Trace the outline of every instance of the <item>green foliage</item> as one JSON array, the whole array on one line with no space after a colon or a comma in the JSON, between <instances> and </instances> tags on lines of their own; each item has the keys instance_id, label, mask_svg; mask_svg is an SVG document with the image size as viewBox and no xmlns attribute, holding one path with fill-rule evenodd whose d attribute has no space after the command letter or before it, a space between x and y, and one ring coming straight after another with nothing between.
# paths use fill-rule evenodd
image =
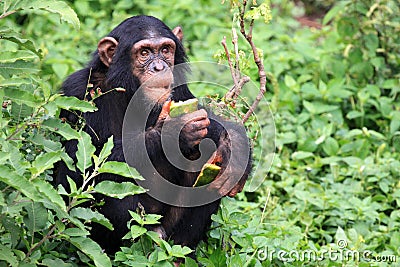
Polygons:
<instances>
[{"instance_id":1,"label":"green foliage","mask_svg":"<svg viewBox=\"0 0 400 267\"><path fill-rule=\"evenodd\" d=\"M347 249L355 251L372 251L374 255L394 255L400 261L400 182L400 112L399 99L400 85L399 6L396 0L304 1L306 11L295 1L273 0L271 10L265 4L248 12L247 18L257 18L253 30L253 39L263 58L269 81L266 97L271 103L277 132L275 158L270 170L268 157L257 159L258 169L256 175L268 178L255 192L245 191L234 200L224 199L218 213L213 216L213 223L206 242L201 243L195 252L198 263L188 257L191 250L160 239L158 234L147 229L159 225L160 216L145 213L141 210L131 213L130 230L125 237L127 245L114 255L105 255L99 246L88 237L90 224L98 223L112 230L110 222L98 212L80 204L90 205L94 192L118 198L145 191L133 183L118 184L105 181L94 186L93 181L103 173L113 173L140 180L140 175L124 163L106 161L114 144L111 137L105 145L99 155L95 155L89 136L80 129L76 129L58 119L60 108L88 112L97 110L93 103L59 95L60 82L68 75L86 63L98 40L123 19L135 14L143 13L160 17L171 27L183 25L186 46L191 60L212 60L212 55L223 62L225 57L219 44L223 36L231 33L232 22L229 5L207 0L172 1L90 1L21 0L0 2L0 96L3 101L0 122L0 266L173 266L173 262L179 260L187 266L371 266L369 262L350 259L309 261L305 259L283 260L276 256L279 251L318 251L338 249L339 240L345 240ZM70 189L52 187L53 167L61 159L70 169L82 173L80 184L69 179ZM257 70L246 42L239 37L240 69L256 81ZM320 30L302 27L292 15L317 12L321 6L326 12ZM75 165L62 148L61 141L78 139L78 161ZM260 104L257 120L263 128L269 118ZM388 266L389 262L373 262L374 266ZM275 257L262 257L265 251L275 253ZM200 96L210 92L204 90L193 92ZM255 141L254 152L260 149Z\"/></svg>"}]
</instances>

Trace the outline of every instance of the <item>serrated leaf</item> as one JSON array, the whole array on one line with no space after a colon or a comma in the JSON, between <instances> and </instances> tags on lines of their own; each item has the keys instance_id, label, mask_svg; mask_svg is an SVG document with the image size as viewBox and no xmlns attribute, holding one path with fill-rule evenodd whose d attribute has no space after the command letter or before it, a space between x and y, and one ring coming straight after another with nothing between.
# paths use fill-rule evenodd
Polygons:
<instances>
[{"instance_id":1,"label":"serrated leaf","mask_svg":"<svg viewBox=\"0 0 400 267\"><path fill-rule=\"evenodd\" d=\"M11 107L11 114L15 120L20 121L29 116L33 113L33 107L28 106L24 104L21 104L13 103Z\"/></svg>"},{"instance_id":2,"label":"serrated leaf","mask_svg":"<svg viewBox=\"0 0 400 267\"><path fill-rule=\"evenodd\" d=\"M98 184L94 187L94 191L95 191L104 195L115 198L122 199L127 196L129 196L143 193L147 192L144 189L134 184L129 182L125 182L119 183L111 181L103 181Z\"/></svg>"},{"instance_id":3,"label":"serrated leaf","mask_svg":"<svg viewBox=\"0 0 400 267\"><path fill-rule=\"evenodd\" d=\"M127 163L123 162L111 161L107 161L109 162L106 162L99 168L98 172L101 173L110 173L120 175L128 178L132 178L140 180L143 180L143 178L137 171L137 170L129 166Z\"/></svg>"},{"instance_id":4,"label":"serrated leaf","mask_svg":"<svg viewBox=\"0 0 400 267\"><path fill-rule=\"evenodd\" d=\"M62 1L52 0L21 0L14 8L14 10L24 10L28 11L43 10L60 15L61 20L66 21L64 22L71 23L78 30L80 26L80 22L74 10L69 7L68 4Z\"/></svg>"},{"instance_id":5,"label":"serrated leaf","mask_svg":"<svg viewBox=\"0 0 400 267\"><path fill-rule=\"evenodd\" d=\"M47 258L43 260L41 264L42 265L49 267L55 267L53 266L62 267L70 267L74 266L70 263L67 263L60 259L54 258L56 259L54 259Z\"/></svg>"},{"instance_id":6,"label":"serrated leaf","mask_svg":"<svg viewBox=\"0 0 400 267\"><path fill-rule=\"evenodd\" d=\"M70 125L68 123L64 123L59 119L54 118L50 118L44 121L43 120L42 126L54 132L58 133L68 140L75 139L79 139L80 136L78 132L72 129Z\"/></svg>"},{"instance_id":7,"label":"serrated leaf","mask_svg":"<svg viewBox=\"0 0 400 267\"><path fill-rule=\"evenodd\" d=\"M27 214L23 219L24 223L27 227L33 236L34 233L39 231L45 229L45 228L47 224L47 219L48 217L46 208L42 204L38 202L34 202L24 207L24 208L27 212Z\"/></svg>"},{"instance_id":8,"label":"serrated leaf","mask_svg":"<svg viewBox=\"0 0 400 267\"><path fill-rule=\"evenodd\" d=\"M39 72L39 70L36 64L31 62L26 62L21 60L17 60L17 61L10 63L0 63L0 75L4 77L5 78L11 78L12 75L17 75L29 73L35 73Z\"/></svg>"},{"instance_id":9,"label":"serrated leaf","mask_svg":"<svg viewBox=\"0 0 400 267\"><path fill-rule=\"evenodd\" d=\"M7 79L0 81L0 87L18 87L25 84L30 84L33 82L29 79L17 78L9 78L11 79Z\"/></svg>"},{"instance_id":10,"label":"serrated leaf","mask_svg":"<svg viewBox=\"0 0 400 267\"><path fill-rule=\"evenodd\" d=\"M86 236L90 235L90 232L84 229L74 228L68 228L63 231L63 234L65 234L71 237L73 236L75 237L79 237Z\"/></svg>"},{"instance_id":11,"label":"serrated leaf","mask_svg":"<svg viewBox=\"0 0 400 267\"><path fill-rule=\"evenodd\" d=\"M34 54L30 51L23 50L20 50L16 51L2 51L0 55L0 63L11 63L15 62L19 60L24 61L32 61L38 58L37 55Z\"/></svg>"},{"instance_id":12,"label":"serrated leaf","mask_svg":"<svg viewBox=\"0 0 400 267\"><path fill-rule=\"evenodd\" d=\"M46 170L54 167L54 163L58 162L61 159L60 154L61 156L61 151L56 151L58 152L50 152L44 153L38 156L32 163L32 167L31 169L32 175L37 176L39 175Z\"/></svg>"},{"instance_id":13,"label":"serrated leaf","mask_svg":"<svg viewBox=\"0 0 400 267\"><path fill-rule=\"evenodd\" d=\"M43 146L43 147L46 152L54 152L61 151L62 147L61 143L52 141L48 139L40 133L37 133L29 139L31 142L37 145Z\"/></svg>"},{"instance_id":14,"label":"serrated leaf","mask_svg":"<svg viewBox=\"0 0 400 267\"><path fill-rule=\"evenodd\" d=\"M22 90L14 88L6 88L4 89L5 97L6 97L14 101L19 104L24 104L31 107L36 107L42 104L43 100L29 92L25 90ZM1 70L1 65L0 68Z\"/></svg>"},{"instance_id":15,"label":"serrated leaf","mask_svg":"<svg viewBox=\"0 0 400 267\"><path fill-rule=\"evenodd\" d=\"M102 214L96 211L94 211L88 208L77 207L72 210L71 211L70 215L84 220L88 222L92 221L100 224L104 226L110 230L114 229L112 225L108 219Z\"/></svg>"},{"instance_id":16,"label":"serrated leaf","mask_svg":"<svg viewBox=\"0 0 400 267\"><path fill-rule=\"evenodd\" d=\"M97 267L112 267L111 262L108 256L104 253L99 245L91 239L86 237L72 237L69 241L76 247L80 250L91 259L92 259Z\"/></svg>"},{"instance_id":17,"label":"serrated leaf","mask_svg":"<svg viewBox=\"0 0 400 267\"><path fill-rule=\"evenodd\" d=\"M73 171L75 170L74 166L74 162L73 160L67 153L63 152L62 151L61 158L66 165L68 169Z\"/></svg>"},{"instance_id":18,"label":"serrated leaf","mask_svg":"<svg viewBox=\"0 0 400 267\"><path fill-rule=\"evenodd\" d=\"M81 131L78 132L79 135L77 149L76 158L77 156L77 161L76 165L79 170L83 173L85 173L85 170L91 166L92 164L92 160L91 162L92 156L96 150L92 143L90 135L85 132L81 130Z\"/></svg>"},{"instance_id":19,"label":"serrated leaf","mask_svg":"<svg viewBox=\"0 0 400 267\"><path fill-rule=\"evenodd\" d=\"M91 103L86 101L80 100L79 99L75 97L65 96L60 96L62 97L57 97L54 101L58 107L68 110L78 110L84 112L92 112L97 110L97 108Z\"/></svg>"},{"instance_id":20,"label":"serrated leaf","mask_svg":"<svg viewBox=\"0 0 400 267\"><path fill-rule=\"evenodd\" d=\"M43 180L39 179L34 179L32 182L33 184L40 193L48 198L49 202L50 201L62 210L66 212L66 206L64 201L60 195L54 187L49 183Z\"/></svg>"},{"instance_id":21,"label":"serrated leaf","mask_svg":"<svg viewBox=\"0 0 400 267\"><path fill-rule=\"evenodd\" d=\"M1 27L0 30L0 35L2 39L7 40L13 42L17 44L21 47L33 52L34 53L40 57L42 57L41 51L38 51L32 41L27 39L22 38L19 33L8 27Z\"/></svg>"},{"instance_id":22,"label":"serrated leaf","mask_svg":"<svg viewBox=\"0 0 400 267\"><path fill-rule=\"evenodd\" d=\"M100 163L107 159L108 156L110 155L114 145L113 140L113 136L110 136L107 141L104 145L99 155L99 161Z\"/></svg>"},{"instance_id":23,"label":"serrated leaf","mask_svg":"<svg viewBox=\"0 0 400 267\"><path fill-rule=\"evenodd\" d=\"M0 165L0 181L1 181L14 188L21 192L23 194L30 199L34 201L40 201L41 198L39 193L38 193L36 189L30 181L19 175L6 166L4 165Z\"/></svg>"}]
</instances>

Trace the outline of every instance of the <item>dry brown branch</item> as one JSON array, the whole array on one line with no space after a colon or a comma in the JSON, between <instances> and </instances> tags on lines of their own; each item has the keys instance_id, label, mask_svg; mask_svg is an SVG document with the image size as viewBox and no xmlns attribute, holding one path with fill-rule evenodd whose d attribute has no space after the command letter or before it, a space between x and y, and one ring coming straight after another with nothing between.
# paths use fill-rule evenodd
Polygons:
<instances>
[{"instance_id":1,"label":"dry brown branch","mask_svg":"<svg viewBox=\"0 0 400 267\"><path fill-rule=\"evenodd\" d=\"M227 57L228 62L234 84L233 89L229 90L225 96L225 99L229 99L228 100L232 99L239 85L237 72L235 70L233 66L229 51L227 47L226 41L226 37L224 35L223 41L222 39L221 43L224 48L225 53Z\"/></svg>"},{"instance_id":2,"label":"dry brown branch","mask_svg":"<svg viewBox=\"0 0 400 267\"><path fill-rule=\"evenodd\" d=\"M254 61L256 64L258 69L258 73L260 80L260 89L258 94L256 98L251 106L247 112L243 117L242 122L244 123L247 121L258 105L266 91L266 86L267 76L265 71L263 62L257 49L253 41L252 37L254 25L254 19L250 20L248 32L246 31L245 22L245 13L247 5L247 0L243 0L242 5L238 7L239 9L239 23L240 31L242 35L246 40L250 46L252 51ZM237 98L241 92L244 85L246 83L250 80L249 77L245 76L242 77L240 73L239 62L238 37L234 28L232 28L232 43L234 47L235 55L235 69L234 69L230 55L229 51L226 44L226 38L225 36L221 42L222 46L223 45L228 61L234 84L234 86L229 90L225 96L225 99L234 103ZM257 4L253 0L253 5Z\"/></svg>"},{"instance_id":3,"label":"dry brown branch","mask_svg":"<svg viewBox=\"0 0 400 267\"><path fill-rule=\"evenodd\" d=\"M242 120L243 124L247 121L258 105L266 91L266 75L263 62L254 43L252 39L252 34L254 23L254 19L251 20L248 33L246 33L245 25L244 20L244 12L247 4L246 0L243 1L243 6L241 10L239 18L240 24L240 31L250 45L252 50L254 62L255 62L258 68L258 72L260 80L260 89L258 94L255 100L252 105L244 116Z\"/></svg>"}]
</instances>

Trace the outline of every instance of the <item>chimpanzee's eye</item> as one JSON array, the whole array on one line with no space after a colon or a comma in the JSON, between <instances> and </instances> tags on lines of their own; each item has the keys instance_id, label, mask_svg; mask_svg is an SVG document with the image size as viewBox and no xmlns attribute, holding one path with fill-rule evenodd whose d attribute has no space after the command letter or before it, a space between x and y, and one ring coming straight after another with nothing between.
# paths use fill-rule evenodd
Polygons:
<instances>
[{"instance_id":1,"label":"chimpanzee's eye","mask_svg":"<svg viewBox=\"0 0 400 267\"><path fill-rule=\"evenodd\" d=\"M143 49L140 51L140 55L143 57L146 57L150 54L148 50L149 49Z\"/></svg>"},{"instance_id":2,"label":"chimpanzee's eye","mask_svg":"<svg viewBox=\"0 0 400 267\"><path fill-rule=\"evenodd\" d=\"M161 51L163 55L164 54L168 54L170 52L170 48L168 46L164 46Z\"/></svg>"}]
</instances>

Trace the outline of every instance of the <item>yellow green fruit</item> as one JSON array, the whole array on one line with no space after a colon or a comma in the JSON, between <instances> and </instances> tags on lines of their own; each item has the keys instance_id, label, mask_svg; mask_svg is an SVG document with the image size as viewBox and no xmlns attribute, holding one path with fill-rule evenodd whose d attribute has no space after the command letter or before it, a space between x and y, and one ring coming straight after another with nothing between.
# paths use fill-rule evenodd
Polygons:
<instances>
[{"instance_id":1,"label":"yellow green fruit","mask_svg":"<svg viewBox=\"0 0 400 267\"><path fill-rule=\"evenodd\" d=\"M198 108L198 99L194 98L195 99L188 99L190 100L176 102L172 101L170 108L170 114L169 112L170 117L177 117L181 115L193 112L197 110Z\"/></svg>"},{"instance_id":2,"label":"yellow green fruit","mask_svg":"<svg viewBox=\"0 0 400 267\"><path fill-rule=\"evenodd\" d=\"M203 167L195 182L193 186L194 187L205 185L213 181L220 171L221 169L222 168L214 164L206 163Z\"/></svg>"}]
</instances>

